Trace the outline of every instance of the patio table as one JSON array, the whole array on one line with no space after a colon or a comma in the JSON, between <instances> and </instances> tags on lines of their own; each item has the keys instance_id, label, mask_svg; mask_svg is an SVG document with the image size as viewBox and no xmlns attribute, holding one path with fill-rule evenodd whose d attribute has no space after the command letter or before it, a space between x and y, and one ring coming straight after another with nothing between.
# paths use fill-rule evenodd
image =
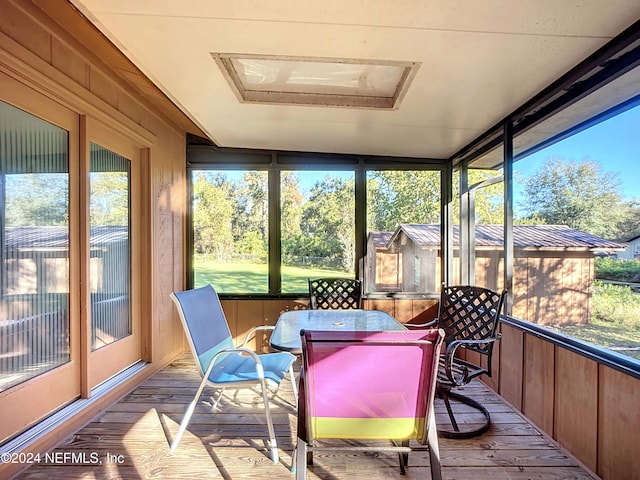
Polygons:
<instances>
[{"instance_id":1,"label":"patio table","mask_svg":"<svg viewBox=\"0 0 640 480\"><path fill-rule=\"evenodd\" d=\"M281 314L272 333L270 341L271 347L277 350L299 354L302 352L300 330L323 330L366 331L370 332L392 330L407 330L404 325L385 312L374 310L351 309L347 310L304 310L288 311Z\"/></svg>"}]
</instances>

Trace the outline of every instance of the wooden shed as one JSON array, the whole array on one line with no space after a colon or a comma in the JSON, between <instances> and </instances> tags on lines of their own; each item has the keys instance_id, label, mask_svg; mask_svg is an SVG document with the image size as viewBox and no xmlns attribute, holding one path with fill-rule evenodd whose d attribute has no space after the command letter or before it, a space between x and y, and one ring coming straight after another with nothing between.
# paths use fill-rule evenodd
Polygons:
<instances>
[{"instance_id":1,"label":"wooden shed","mask_svg":"<svg viewBox=\"0 0 640 480\"><path fill-rule=\"evenodd\" d=\"M597 253L620 251L623 245L562 225L514 225L514 316L540 324L576 324L589 323L591 287L595 277L594 260ZM378 248L375 258L396 258L402 270L400 285L403 292L439 292L440 264L440 225L403 224L390 236L387 246L387 253ZM503 289L504 246L502 225L477 225L475 237L475 284L498 290ZM459 230L454 227L454 282L459 272Z\"/></svg>"}]
</instances>

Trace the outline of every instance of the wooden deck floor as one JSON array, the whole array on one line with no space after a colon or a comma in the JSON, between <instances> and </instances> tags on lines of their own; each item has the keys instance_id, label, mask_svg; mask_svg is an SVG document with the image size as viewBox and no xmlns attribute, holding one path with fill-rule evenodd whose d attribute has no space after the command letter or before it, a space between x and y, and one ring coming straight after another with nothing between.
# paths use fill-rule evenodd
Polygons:
<instances>
[{"instance_id":1,"label":"wooden deck floor","mask_svg":"<svg viewBox=\"0 0 640 480\"><path fill-rule=\"evenodd\" d=\"M169 455L169 441L176 433L186 405L190 402L199 380L189 357L185 356L151 378L56 449L49 461L34 465L16 478L23 479L93 478L154 479L295 479L289 470L295 442L296 417L290 383L286 380L271 401L280 452L280 463L275 465L270 461L264 442L266 431L260 397L247 389L238 394L224 393L219 414L212 415L202 400L176 452ZM467 440L440 439L443 478L450 480L511 479L589 479L593 478L482 384L474 383L466 391L488 407L492 416L492 426L489 432L478 438ZM309 480L361 480L430 478L428 452L410 453L410 466L405 476L400 475L395 453L316 452L308 476ZM437 422L445 422L447 418L443 405L437 404Z\"/></svg>"}]
</instances>

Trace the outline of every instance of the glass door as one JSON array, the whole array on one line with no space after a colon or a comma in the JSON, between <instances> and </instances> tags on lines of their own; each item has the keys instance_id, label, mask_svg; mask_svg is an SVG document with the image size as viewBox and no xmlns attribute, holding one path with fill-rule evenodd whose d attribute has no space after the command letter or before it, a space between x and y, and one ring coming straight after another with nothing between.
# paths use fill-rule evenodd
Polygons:
<instances>
[{"instance_id":1,"label":"glass door","mask_svg":"<svg viewBox=\"0 0 640 480\"><path fill-rule=\"evenodd\" d=\"M0 442L80 396L79 302L70 285L78 282L77 203L78 187L69 179L78 176L78 116L0 73L0 208L0 381ZM20 99L20 108L2 100L5 95ZM27 111L38 111L38 118Z\"/></svg>"},{"instance_id":2,"label":"glass door","mask_svg":"<svg viewBox=\"0 0 640 480\"><path fill-rule=\"evenodd\" d=\"M136 208L133 193L139 167L139 150L125 141L121 141L98 126L94 124L88 131L93 140L89 142L89 244L88 253L89 265L88 298L90 321L90 339L89 384L91 388L126 368L141 359L141 336L134 280L134 268L139 257L134 247Z\"/></svg>"},{"instance_id":3,"label":"glass door","mask_svg":"<svg viewBox=\"0 0 640 480\"><path fill-rule=\"evenodd\" d=\"M142 335L140 318L141 224L142 194L141 168L144 152L134 141L128 140L94 120L81 116L0 72L0 444L77 399L90 397L93 388L140 360L142 356Z\"/></svg>"}]
</instances>

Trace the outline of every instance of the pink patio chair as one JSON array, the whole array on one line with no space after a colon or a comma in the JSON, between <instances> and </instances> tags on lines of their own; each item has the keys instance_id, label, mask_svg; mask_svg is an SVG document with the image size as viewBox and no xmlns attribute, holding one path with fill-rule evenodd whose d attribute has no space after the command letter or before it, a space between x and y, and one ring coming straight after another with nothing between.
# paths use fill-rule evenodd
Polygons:
<instances>
[{"instance_id":1,"label":"pink patio chair","mask_svg":"<svg viewBox=\"0 0 640 480\"><path fill-rule=\"evenodd\" d=\"M440 349L445 335L440 329L423 330L374 332L350 331L302 331L303 362L298 403L298 430L295 457L296 480L305 480L307 465L313 464L313 452L319 450L398 451L401 473L405 472L409 450L428 450L432 479L441 480L438 440L433 407ZM336 442L329 439L361 440L365 443ZM378 442L372 445L368 440L392 440L388 445ZM410 440L418 441L419 445L411 445Z\"/></svg>"},{"instance_id":2,"label":"pink patio chair","mask_svg":"<svg viewBox=\"0 0 640 480\"><path fill-rule=\"evenodd\" d=\"M175 292L170 295L178 310L195 361L202 379L198 389L183 418L179 430L170 447L171 453L175 450L190 420L202 392L207 385L218 389L251 387L260 385L264 403L268 430L270 438L268 444L273 462L278 463L278 453L275 432L269 406L267 385L277 388L289 371L294 393L297 399L297 390L292 366L296 357L288 352L257 354L245 346L255 331L273 328L266 326L256 327L249 332L242 346L236 348L218 296L212 286L207 286L182 292Z\"/></svg>"}]
</instances>

